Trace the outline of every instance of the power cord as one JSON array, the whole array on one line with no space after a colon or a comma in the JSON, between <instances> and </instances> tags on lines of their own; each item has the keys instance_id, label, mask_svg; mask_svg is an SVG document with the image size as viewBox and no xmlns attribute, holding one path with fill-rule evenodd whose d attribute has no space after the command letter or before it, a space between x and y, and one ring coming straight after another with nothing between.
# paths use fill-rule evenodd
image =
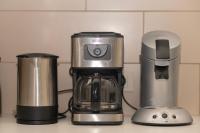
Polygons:
<instances>
[{"instance_id":1,"label":"power cord","mask_svg":"<svg viewBox=\"0 0 200 133\"><path fill-rule=\"evenodd\" d=\"M62 113L58 113L58 119L61 119L66 118L66 115L64 115L68 112L72 112L72 106L73 98L72 96L69 100L67 109L63 112ZM73 91L73 89L64 89L66 90L62 90L58 91L58 94L62 94L69 93ZM73 71L71 67L70 67L69 71L69 75L72 76L73 76Z\"/></svg>"},{"instance_id":2,"label":"power cord","mask_svg":"<svg viewBox=\"0 0 200 133\"><path fill-rule=\"evenodd\" d=\"M138 110L138 108L130 104L125 97L124 92L124 86L126 83L126 77L125 79L124 75L122 75L122 98L127 105L134 110Z\"/></svg>"},{"instance_id":3,"label":"power cord","mask_svg":"<svg viewBox=\"0 0 200 133\"><path fill-rule=\"evenodd\" d=\"M71 113L71 107L72 97L71 97L68 103L68 107L67 108L64 112L60 113L58 113L58 117L56 118L61 119L66 118L66 113L70 111ZM64 89L66 90L62 90L58 91L58 94L63 94L72 92L73 89Z\"/></svg>"},{"instance_id":4,"label":"power cord","mask_svg":"<svg viewBox=\"0 0 200 133\"><path fill-rule=\"evenodd\" d=\"M64 89L66 90L62 90L58 91L58 94L62 94L69 93L73 91L73 89Z\"/></svg>"},{"instance_id":5,"label":"power cord","mask_svg":"<svg viewBox=\"0 0 200 133\"><path fill-rule=\"evenodd\" d=\"M66 118L66 115L59 113L58 114L57 119L61 119Z\"/></svg>"}]
</instances>

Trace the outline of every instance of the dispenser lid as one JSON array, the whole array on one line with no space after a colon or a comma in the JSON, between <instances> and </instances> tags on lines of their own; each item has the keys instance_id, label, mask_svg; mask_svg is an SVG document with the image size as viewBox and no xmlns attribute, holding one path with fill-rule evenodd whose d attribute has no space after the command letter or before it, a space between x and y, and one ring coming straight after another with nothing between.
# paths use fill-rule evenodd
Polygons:
<instances>
[{"instance_id":1,"label":"dispenser lid","mask_svg":"<svg viewBox=\"0 0 200 133\"><path fill-rule=\"evenodd\" d=\"M18 58L33 58L37 57L44 58L58 58L58 56L52 54L44 53L27 53L25 54L17 55Z\"/></svg>"},{"instance_id":2,"label":"dispenser lid","mask_svg":"<svg viewBox=\"0 0 200 133\"><path fill-rule=\"evenodd\" d=\"M145 34L144 35L142 39L142 50L141 55L144 57L156 60L157 59L169 59L167 60L173 59L179 56L180 56L180 47L181 41L179 37L179 36L174 33L167 31L153 31Z\"/></svg>"}]
</instances>

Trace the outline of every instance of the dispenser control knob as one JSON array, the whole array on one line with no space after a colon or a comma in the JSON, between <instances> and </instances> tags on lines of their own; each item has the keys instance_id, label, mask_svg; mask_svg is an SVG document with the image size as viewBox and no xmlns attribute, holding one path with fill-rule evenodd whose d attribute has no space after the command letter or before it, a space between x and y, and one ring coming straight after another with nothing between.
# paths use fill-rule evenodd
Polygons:
<instances>
[{"instance_id":1,"label":"dispenser control knob","mask_svg":"<svg viewBox=\"0 0 200 133\"><path fill-rule=\"evenodd\" d=\"M168 116L166 113L163 113L162 116L162 118L166 119Z\"/></svg>"}]
</instances>

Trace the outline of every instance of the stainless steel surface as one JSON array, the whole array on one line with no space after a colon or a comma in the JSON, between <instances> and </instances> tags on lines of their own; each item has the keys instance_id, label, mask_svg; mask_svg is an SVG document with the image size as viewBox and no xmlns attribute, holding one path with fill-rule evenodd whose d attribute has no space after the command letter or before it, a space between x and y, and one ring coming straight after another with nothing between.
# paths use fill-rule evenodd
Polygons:
<instances>
[{"instance_id":1,"label":"stainless steel surface","mask_svg":"<svg viewBox=\"0 0 200 133\"><path fill-rule=\"evenodd\" d=\"M1 89L1 83L0 86L0 115L1 117L2 109L2 97L1 94L2 96Z\"/></svg>"},{"instance_id":2,"label":"stainless steel surface","mask_svg":"<svg viewBox=\"0 0 200 133\"><path fill-rule=\"evenodd\" d=\"M72 38L72 67L81 68L88 67L86 68L95 67L101 68L103 67L108 68L119 67L123 67L124 57L123 48L124 50L123 41L124 41L122 37L74 37L76 38ZM87 44L98 45L104 45L106 44L111 46L111 58L107 60L99 60L101 59L93 60L88 60L84 59L84 45L89 45Z\"/></svg>"},{"instance_id":3,"label":"stainless steel surface","mask_svg":"<svg viewBox=\"0 0 200 133\"><path fill-rule=\"evenodd\" d=\"M72 115L72 121L77 122L89 122L93 123L98 122L123 122L123 114L115 114L121 111L121 99L120 88L118 84L120 76L119 74L114 74L112 69L116 69L121 70L123 66L124 58L124 44L123 35L111 32L84 32L72 35L72 59L71 65L74 73L73 78L74 82L73 86L74 90L73 97L73 109L79 110L80 114L74 113ZM102 68L108 70L102 73L98 70ZM117 73L119 71L114 71Z\"/></svg>"},{"instance_id":4,"label":"stainless steel surface","mask_svg":"<svg viewBox=\"0 0 200 133\"><path fill-rule=\"evenodd\" d=\"M48 106L57 105L57 59L55 58L50 58L36 57L28 58L18 57L18 94L17 105L26 106Z\"/></svg>"},{"instance_id":5,"label":"stainless steel surface","mask_svg":"<svg viewBox=\"0 0 200 133\"><path fill-rule=\"evenodd\" d=\"M180 58L180 38L175 34L170 32L160 31L150 32L145 34L142 41L142 50L140 59L141 65L141 96L140 103L142 108L136 111L132 119L133 122L141 124L166 125L179 125L188 124L192 123L192 118L189 113L185 110L181 108L176 107L177 105L177 100L178 78ZM162 40L162 44L157 44L158 40ZM167 43L163 43L163 38ZM162 49L157 48L162 46Z\"/></svg>"},{"instance_id":6,"label":"stainless steel surface","mask_svg":"<svg viewBox=\"0 0 200 133\"><path fill-rule=\"evenodd\" d=\"M141 124L154 125L180 125L191 124L193 121L192 117L190 115L185 109L176 107L172 108L164 108L166 107L161 108L157 107L158 108L151 107L153 108L142 108L137 111L134 115L132 119L133 122Z\"/></svg>"},{"instance_id":7,"label":"stainless steel surface","mask_svg":"<svg viewBox=\"0 0 200 133\"><path fill-rule=\"evenodd\" d=\"M99 105L100 103L100 110L104 111L105 110L111 110L116 109L116 103L101 102L100 102ZM80 106L79 104L80 107L78 108L86 109L87 110L91 110L92 109L91 106L91 102L81 102Z\"/></svg>"},{"instance_id":8,"label":"stainless steel surface","mask_svg":"<svg viewBox=\"0 0 200 133\"><path fill-rule=\"evenodd\" d=\"M74 120L72 121L79 122L121 122L125 119L124 118L123 114L73 114L72 119Z\"/></svg>"},{"instance_id":9,"label":"stainless steel surface","mask_svg":"<svg viewBox=\"0 0 200 133\"><path fill-rule=\"evenodd\" d=\"M2 109L2 99L1 86L1 81L0 84L0 115L1 117ZM1 68L1 56L0 58L0 70Z\"/></svg>"},{"instance_id":10,"label":"stainless steel surface","mask_svg":"<svg viewBox=\"0 0 200 133\"><path fill-rule=\"evenodd\" d=\"M154 72L155 66L155 62L156 61L145 58L142 58L141 61L141 103L141 107L152 106L159 106L168 107L175 106L177 102L177 91L178 79L179 59L170 60L169 63L168 69L169 75L169 79L156 79L155 76L155 70Z\"/></svg>"},{"instance_id":11,"label":"stainless steel surface","mask_svg":"<svg viewBox=\"0 0 200 133\"><path fill-rule=\"evenodd\" d=\"M179 70L180 56L180 38L175 34L170 32L164 31L154 31L145 34L142 41L143 42L142 47L140 62L141 64L141 107L155 106L160 107L169 107L176 106L177 100L178 77ZM159 39L165 39L169 41L169 52L170 56L169 59L158 59L156 56L157 52L156 41ZM168 79L157 79L156 76L156 66L164 67L168 67ZM173 56L172 58L172 54L173 52ZM160 51L163 52L165 51Z\"/></svg>"},{"instance_id":12,"label":"stainless steel surface","mask_svg":"<svg viewBox=\"0 0 200 133\"><path fill-rule=\"evenodd\" d=\"M156 59L156 45L155 40L162 39L164 39L169 40L170 52L170 60L176 58L180 55L180 47L181 39L174 33L166 31L153 31L151 32L145 33L142 39L142 51L141 51L143 55L143 57L149 58L152 59Z\"/></svg>"}]
</instances>

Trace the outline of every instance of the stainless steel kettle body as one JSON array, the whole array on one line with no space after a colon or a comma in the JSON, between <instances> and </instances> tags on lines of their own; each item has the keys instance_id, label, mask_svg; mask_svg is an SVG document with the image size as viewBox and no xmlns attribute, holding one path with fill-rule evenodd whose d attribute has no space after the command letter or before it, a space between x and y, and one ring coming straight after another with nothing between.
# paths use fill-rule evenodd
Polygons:
<instances>
[{"instance_id":1,"label":"stainless steel kettle body","mask_svg":"<svg viewBox=\"0 0 200 133\"><path fill-rule=\"evenodd\" d=\"M17 102L17 117L18 123L33 124L44 124L53 123L57 121L58 104L57 89L57 56L46 54L26 54L24 55L19 55L18 58L18 79Z\"/></svg>"}]
</instances>

